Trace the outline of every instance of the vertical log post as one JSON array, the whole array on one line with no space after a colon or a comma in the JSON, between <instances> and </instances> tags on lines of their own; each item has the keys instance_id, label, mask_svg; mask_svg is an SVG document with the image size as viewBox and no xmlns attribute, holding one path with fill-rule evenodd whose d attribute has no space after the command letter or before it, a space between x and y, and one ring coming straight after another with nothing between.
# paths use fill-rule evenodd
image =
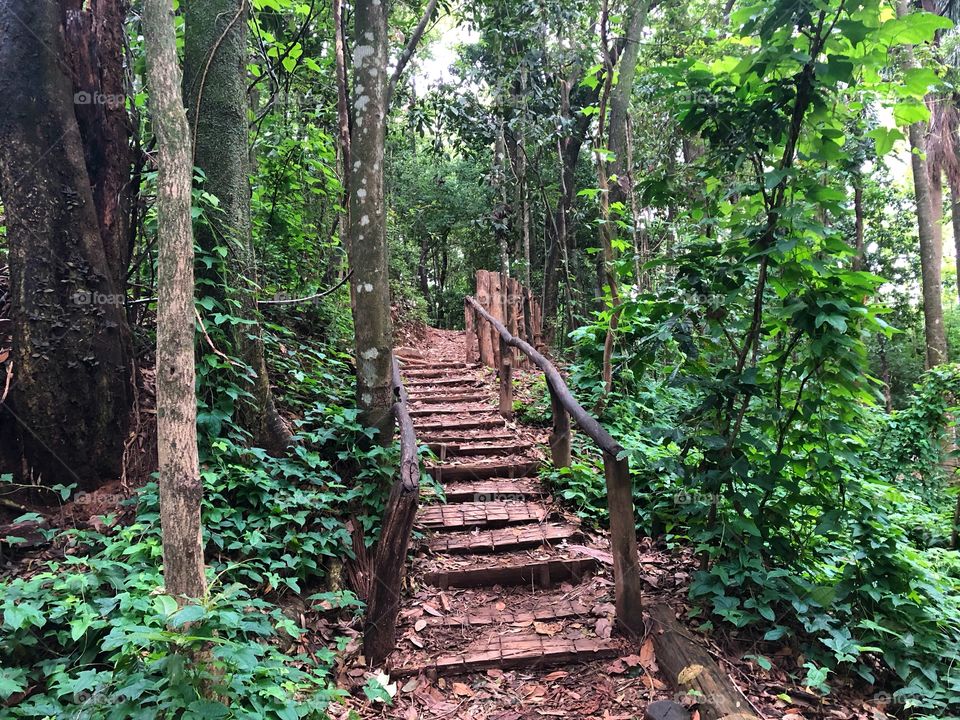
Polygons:
<instances>
[{"instance_id":1,"label":"vertical log post","mask_svg":"<svg viewBox=\"0 0 960 720\"><path fill-rule=\"evenodd\" d=\"M504 323L503 292L502 273L494 272L489 272L489 304L487 309L490 314L501 323ZM488 322L486 325L490 335L494 353L494 369L499 368L501 363L499 333L495 327Z\"/></svg>"},{"instance_id":2,"label":"vertical log post","mask_svg":"<svg viewBox=\"0 0 960 720\"><path fill-rule=\"evenodd\" d=\"M553 423L551 434L549 438L552 460L555 467L560 468L571 467L571 429L570 418L553 386L548 382L551 399L551 408Z\"/></svg>"},{"instance_id":3,"label":"vertical log post","mask_svg":"<svg viewBox=\"0 0 960 720\"><path fill-rule=\"evenodd\" d=\"M465 320L466 364L474 364L478 362L479 356L479 348L478 339L475 326L478 320L475 312L470 304L465 301L464 306Z\"/></svg>"},{"instance_id":4,"label":"vertical log post","mask_svg":"<svg viewBox=\"0 0 960 720\"><path fill-rule=\"evenodd\" d=\"M616 616L624 632L633 636L640 636L644 631L641 598L641 579L639 567L635 520L633 510L632 484L627 459L619 459L612 453L604 451L604 467L610 523L611 545L614 563Z\"/></svg>"},{"instance_id":5,"label":"vertical log post","mask_svg":"<svg viewBox=\"0 0 960 720\"><path fill-rule=\"evenodd\" d=\"M481 361L485 366L494 368L493 334L489 323L478 318L476 325ZM490 308L490 272L482 270L477 270L477 302L484 308Z\"/></svg>"},{"instance_id":6,"label":"vertical log post","mask_svg":"<svg viewBox=\"0 0 960 720\"><path fill-rule=\"evenodd\" d=\"M513 401L512 368L513 364L512 349L501 336L499 339L500 355L501 360L499 370L499 411L502 417L509 421L513 419Z\"/></svg>"}]
</instances>

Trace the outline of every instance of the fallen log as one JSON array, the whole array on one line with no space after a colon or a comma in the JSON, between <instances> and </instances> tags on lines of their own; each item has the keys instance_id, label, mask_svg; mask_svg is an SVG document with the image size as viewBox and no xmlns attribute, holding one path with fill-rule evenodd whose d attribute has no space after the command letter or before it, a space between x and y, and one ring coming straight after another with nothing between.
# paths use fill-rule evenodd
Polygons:
<instances>
[{"instance_id":1,"label":"fallen log","mask_svg":"<svg viewBox=\"0 0 960 720\"><path fill-rule=\"evenodd\" d=\"M668 605L655 605L648 609L652 622L651 630L658 667L680 694L690 694L697 702L701 720L762 720L755 712L750 702L706 650L691 637L691 632L677 620L673 610Z\"/></svg>"}]
</instances>

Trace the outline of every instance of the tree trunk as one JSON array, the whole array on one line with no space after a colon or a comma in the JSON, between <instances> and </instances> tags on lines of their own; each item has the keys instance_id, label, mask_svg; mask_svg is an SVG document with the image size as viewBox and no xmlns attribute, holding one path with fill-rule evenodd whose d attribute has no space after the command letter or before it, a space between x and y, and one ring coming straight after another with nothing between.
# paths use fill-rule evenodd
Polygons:
<instances>
[{"instance_id":1,"label":"tree trunk","mask_svg":"<svg viewBox=\"0 0 960 720\"><path fill-rule=\"evenodd\" d=\"M343 187L341 204L344 209L339 218L339 231L342 246L347 249L349 234L349 180L351 169L349 91L346 63L346 31L342 13L344 0L333 0L333 19L335 39L335 67L336 77L339 151L341 170L341 180Z\"/></svg>"},{"instance_id":2,"label":"tree trunk","mask_svg":"<svg viewBox=\"0 0 960 720\"><path fill-rule=\"evenodd\" d=\"M942 245L937 243L936 217L932 204L930 176L925 158L924 123L915 123L909 126L908 133L911 150L911 161L916 203L921 262L922 287L927 368L932 368L947 361L947 344L943 322L941 269L942 263ZM917 67L911 46L906 46L904 65L909 68ZM897 13L901 18L910 12L907 0L898 0Z\"/></svg>"},{"instance_id":3,"label":"tree trunk","mask_svg":"<svg viewBox=\"0 0 960 720\"><path fill-rule=\"evenodd\" d=\"M202 489L197 450L194 339L194 255L191 212L192 164L189 129L181 95L173 10L171 0L144 0L143 27L146 48L151 108L158 141L159 167L157 198L158 228L157 420L160 485L160 503L165 590L182 604L187 600L201 598L206 594L200 512Z\"/></svg>"},{"instance_id":4,"label":"tree trunk","mask_svg":"<svg viewBox=\"0 0 960 720\"><path fill-rule=\"evenodd\" d=\"M126 109L125 36L124 23L130 6L126 0L91 0L87 5L81 0L61 0L67 57L72 73L74 96L74 109L84 147L85 158L104 249L114 285L119 289L125 285L132 243L129 227L132 151L130 143L133 127Z\"/></svg>"},{"instance_id":5,"label":"tree trunk","mask_svg":"<svg viewBox=\"0 0 960 720\"><path fill-rule=\"evenodd\" d=\"M854 183L855 234L855 255L853 263L853 269L858 271L863 269L865 261L864 254L865 250L864 243L865 239L864 234L865 229L864 224L864 205L862 179L858 173Z\"/></svg>"},{"instance_id":6,"label":"tree trunk","mask_svg":"<svg viewBox=\"0 0 960 720\"><path fill-rule=\"evenodd\" d=\"M0 189L7 221L12 306L14 383L2 416L5 423L15 423L26 472L44 485L77 483L81 489L93 489L102 481L120 476L130 401L130 344L122 285L117 283L120 260L112 259L104 239L114 237L115 225L101 227L99 220L110 203L98 206L94 197L103 195L108 184L91 178L77 114L81 102L83 115L98 109L86 107L86 97L75 95L63 37L61 9L55 1L11 0L0 4L0 92L8 101L0 117ZM102 136L89 138L91 154L110 158L114 148L92 148L96 143L117 140L105 127ZM112 56L100 59L106 74L114 72ZM114 7L103 22L118 22L119 10ZM119 158L127 149L115 149Z\"/></svg>"},{"instance_id":7,"label":"tree trunk","mask_svg":"<svg viewBox=\"0 0 960 720\"><path fill-rule=\"evenodd\" d=\"M576 194L576 169L581 149L590 125L591 117L579 111L573 116L571 112L570 88L574 81L565 81L561 88L561 115L572 122L570 135L558 141L558 156L560 163L561 188L556 207L553 211L553 221L549 221L546 231L549 243L544 272L543 303L542 302L544 340L550 346L556 341L559 273L560 263L567 255L572 210ZM596 102L597 91L578 87L583 99L578 104L578 110Z\"/></svg>"},{"instance_id":8,"label":"tree trunk","mask_svg":"<svg viewBox=\"0 0 960 720\"><path fill-rule=\"evenodd\" d=\"M958 293L958 298L960 298L960 183L951 181L950 191L951 199L951 211L957 269L956 277Z\"/></svg>"},{"instance_id":9,"label":"tree trunk","mask_svg":"<svg viewBox=\"0 0 960 720\"><path fill-rule=\"evenodd\" d=\"M391 316L384 194L384 175L386 120L388 97L388 40L386 3L379 0L357 0L355 7L355 45L353 57L354 111L351 144L349 247L354 297L353 309L358 400L367 424L378 429L380 441L386 443L392 438L393 419L391 412L393 397L391 380L393 329Z\"/></svg>"},{"instance_id":10,"label":"tree trunk","mask_svg":"<svg viewBox=\"0 0 960 720\"><path fill-rule=\"evenodd\" d=\"M218 245L228 245L228 279L224 295L234 306L229 312L257 323L236 325L232 329L233 351L253 370L253 399L239 407L240 422L253 436L254 441L273 453L279 453L292 442L290 432L276 410L267 370L255 294L258 286L256 262L251 233L246 89L247 35L247 0L189 0L185 5L184 62L185 87L190 109L188 116L194 131L194 164L205 173L204 189L219 199L219 208L210 214L209 223L198 223L195 229L199 246L210 255Z\"/></svg>"}]
</instances>

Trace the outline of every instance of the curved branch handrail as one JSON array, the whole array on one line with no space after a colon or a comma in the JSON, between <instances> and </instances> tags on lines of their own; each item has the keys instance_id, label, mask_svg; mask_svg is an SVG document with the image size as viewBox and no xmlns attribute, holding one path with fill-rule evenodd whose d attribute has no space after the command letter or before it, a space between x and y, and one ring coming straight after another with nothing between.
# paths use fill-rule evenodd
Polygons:
<instances>
[{"instance_id":1,"label":"curved branch handrail","mask_svg":"<svg viewBox=\"0 0 960 720\"><path fill-rule=\"evenodd\" d=\"M407 407L408 396L401 379L398 362L395 356L392 363L392 381L395 400L392 411L399 430L401 456L398 480L393 485L385 510L382 531L374 556L371 587L369 592L364 631L364 654L371 665L380 665L394 648L396 639L396 624L399 610L403 572L412 531L418 509L420 473L417 442L413 423Z\"/></svg>"},{"instance_id":2,"label":"curved branch handrail","mask_svg":"<svg viewBox=\"0 0 960 720\"><path fill-rule=\"evenodd\" d=\"M522 351L544 373L554 392L564 407L580 428L598 444L602 450L618 457L623 451L623 447L613 439L599 421L587 412L574 397L559 372L548 359L528 343L512 335L505 326L484 309L475 298L467 297L467 302L486 320L496 329L506 344Z\"/></svg>"},{"instance_id":3,"label":"curved branch handrail","mask_svg":"<svg viewBox=\"0 0 960 720\"><path fill-rule=\"evenodd\" d=\"M546 376L550 392L553 421L553 430L549 439L554 466L569 467L571 463L570 448L570 417L602 449L610 525L611 548L613 557L617 619L628 634L637 636L642 633L641 582L636 536L636 529L629 462L622 446L613 439L596 418L589 414L574 397L559 372L548 359L527 342L512 335L506 326L485 309L475 298L466 297L466 327L476 329L481 318L489 322L499 336L500 351L496 356L500 381L500 414L509 419L513 413L512 368L511 347L522 351ZM472 347L468 342L468 356Z\"/></svg>"}]
</instances>

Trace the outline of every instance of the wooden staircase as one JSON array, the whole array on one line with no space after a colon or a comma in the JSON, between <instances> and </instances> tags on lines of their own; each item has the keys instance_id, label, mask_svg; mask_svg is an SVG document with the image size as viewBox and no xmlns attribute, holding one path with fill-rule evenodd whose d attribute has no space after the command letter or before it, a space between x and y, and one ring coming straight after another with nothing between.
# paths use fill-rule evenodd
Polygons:
<instances>
[{"instance_id":1,"label":"wooden staircase","mask_svg":"<svg viewBox=\"0 0 960 720\"><path fill-rule=\"evenodd\" d=\"M401 370L419 443L429 446L438 459L426 469L443 489L446 503L425 488L416 526L423 535L408 577L408 585L446 598L444 591L456 593L455 604L448 609L437 603L436 615L424 615L414 604L406 603L401 611L400 644L391 661L391 674L398 678L422 673L450 675L501 669L574 663L631 654L637 650L628 640L610 637L613 620L613 583L602 584L599 594L593 589L577 602L557 587L579 584L599 570L598 559L608 552L591 541L576 519L558 510L537 476L543 462L543 452L528 430L522 434L499 415L497 381L491 372L476 364L408 358ZM490 593L509 587L510 605L489 602ZM403 640L417 622L416 646Z\"/></svg>"}]
</instances>

